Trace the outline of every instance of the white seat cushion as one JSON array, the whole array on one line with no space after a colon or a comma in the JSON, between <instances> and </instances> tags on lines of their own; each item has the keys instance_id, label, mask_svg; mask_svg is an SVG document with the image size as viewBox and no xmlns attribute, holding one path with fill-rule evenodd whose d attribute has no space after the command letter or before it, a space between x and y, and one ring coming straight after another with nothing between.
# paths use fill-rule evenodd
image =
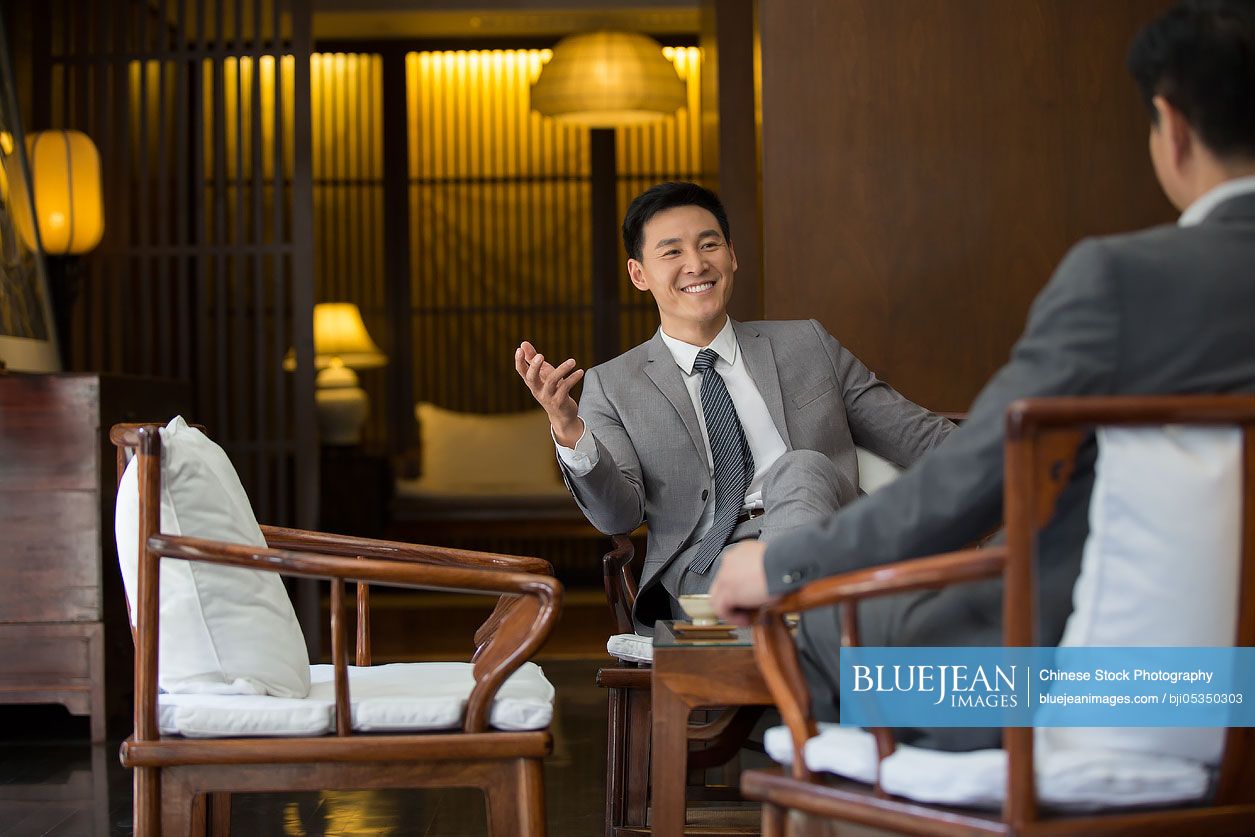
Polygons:
<instances>
[{"instance_id":1,"label":"white seat cushion","mask_svg":"<svg viewBox=\"0 0 1255 837\"><path fill-rule=\"evenodd\" d=\"M269 695L302 699L310 690L309 660L302 632L280 576L274 573L174 559L161 560L158 686L169 693ZM266 544L239 479L224 450L178 416L161 430L161 532L261 547ZM138 594L138 456L127 467L118 488L115 523L120 568L134 620Z\"/></svg>"},{"instance_id":2,"label":"white seat cushion","mask_svg":"<svg viewBox=\"0 0 1255 837\"><path fill-rule=\"evenodd\" d=\"M653 649L652 638L632 633L611 636L607 642L607 651L610 655L629 662L644 663L653 663Z\"/></svg>"},{"instance_id":3,"label":"white seat cushion","mask_svg":"<svg viewBox=\"0 0 1255 837\"><path fill-rule=\"evenodd\" d=\"M348 668L352 728L360 732L392 732L448 730L460 727L465 705L474 684L472 663L411 663ZM306 736L328 734L334 729L334 667L330 665L310 666L312 687L308 698L297 699L255 695L161 694L157 700L160 732L198 738L250 736ZM496 729L514 731L545 729L552 719L554 690L537 664L527 662L509 677L498 691L490 711L490 724Z\"/></svg>"},{"instance_id":4,"label":"white seat cushion","mask_svg":"<svg viewBox=\"0 0 1255 837\"><path fill-rule=\"evenodd\" d=\"M1039 730L1036 757L1036 784L1041 804L1060 811L1092 811L1106 808L1177 804L1201 799L1209 788L1210 772L1204 765L1187 759L1099 749L1053 749L1044 743ZM881 765L881 786L889 793L922 802L989 809L998 809L1004 803L1007 773L1006 752L1000 749L965 752L945 752L901 745ZM833 773L865 783L875 782L877 753L873 735L857 728L820 723L818 736L805 743L804 754L811 771ZM786 726L769 728L763 740L768 754L780 764L791 764L793 752Z\"/></svg>"}]
</instances>

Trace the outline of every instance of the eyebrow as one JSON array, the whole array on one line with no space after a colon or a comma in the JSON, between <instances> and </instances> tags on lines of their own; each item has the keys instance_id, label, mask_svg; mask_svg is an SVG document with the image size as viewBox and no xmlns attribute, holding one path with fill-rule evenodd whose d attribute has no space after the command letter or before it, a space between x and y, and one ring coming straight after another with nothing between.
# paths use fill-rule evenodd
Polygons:
<instances>
[{"instance_id":1,"label":"eyebrow","mask_svg":"<svg viewBox=\"0 0 1255 837\"><path fill-rule=\"evenodd\" d=\"M659 241L656 245L654 249L658 249L675 244L681 243L682 239L678 237L673 237ZM710 237L721 237L721 231L712 228L700 232L697 237L699 239Z\"/></svg>"}]
</instances>

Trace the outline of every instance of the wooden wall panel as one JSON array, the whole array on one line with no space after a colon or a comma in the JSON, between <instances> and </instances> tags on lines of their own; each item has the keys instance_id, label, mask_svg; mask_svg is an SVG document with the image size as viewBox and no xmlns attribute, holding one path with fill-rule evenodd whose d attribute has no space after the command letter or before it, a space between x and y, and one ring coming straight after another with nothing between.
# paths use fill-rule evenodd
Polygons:
<instances>
[{"instance_id":1,"label":"wooden wall panel","mask_svg":"<svg viewBox=\"0 0 1255 837\"><path fill-rule=\"evenodd\" d=\"M916 0L912 2L771 0L760 4L763 115L764 305L768 318L816 317L877 372L909 396L936 410L964 410L1022 330L1028 306L1068 247L1082 237L1173 220L1174 214L1156 186L1146 152L1147 117L1122 64L1135 29L1170 4L1167 0L1107 0L1096 4L1042 0Z\"/></svg>"}]
</instances>

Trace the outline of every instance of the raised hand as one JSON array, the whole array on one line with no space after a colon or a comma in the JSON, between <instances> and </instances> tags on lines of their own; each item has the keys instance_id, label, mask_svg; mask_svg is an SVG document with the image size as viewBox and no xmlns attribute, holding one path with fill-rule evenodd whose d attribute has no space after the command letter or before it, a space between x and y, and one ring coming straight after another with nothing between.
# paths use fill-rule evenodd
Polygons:
<instances>
[{"instance_id":1,"label":"raised hand","mask_svg":"<svg viewBox=\"0 0 1255 837\"><path fill-rule=\"evenodd\" d=\"M578 414L578 406L570 394L571 390L583 378L584 370L576 368L575 359L568 359L556 367L546 361L530 342L524 341L515 351L515 367L535 399L548 415L555 437L559 443L566 447L574 447L584 432L584 425Z\"/></svg>"}]
</instances>

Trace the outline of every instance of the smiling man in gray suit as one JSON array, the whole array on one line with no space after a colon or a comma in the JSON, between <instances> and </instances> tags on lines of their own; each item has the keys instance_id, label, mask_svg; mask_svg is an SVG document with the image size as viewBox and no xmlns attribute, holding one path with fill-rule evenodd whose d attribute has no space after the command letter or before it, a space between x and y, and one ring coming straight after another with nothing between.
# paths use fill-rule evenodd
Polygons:
<instances>
[{"instance_id":1,"label":"smiling man in gray suit","mask_svg":"<svg viewBox=\"0 0 1255 837\"><path fill-rule=\"evenodd\" d=\"M1127 64L1151 112L1150 154L1166 196L1183 212L1177 225L1086 241L1072 248L1032 307L1028 324L1009 360L980 393L965 424L946 443L889 486L820 523L787 534L767 545L739 544L729 551L711 593L719 612L743 624L757 608L811 579L960 548L997 526L1003 513L1003 414L1013 399L1037 396L1255 392L1255 3L1245 0L1184 2L1145 28L1134 41ZM882 646L1001 645L1001 584L984 582L881 600L859 610L863 643ZM1088 530L1088 504L1094 477L1092 443L1077 467L1038 543L1039 643L1054 645L1062 636ZM820 719L835 718L838 685L840 629L835 608L808 612L799 637L799 649ZM996 746L999 730L938 730L921 733L916 743L952 750Z\"/></svg>"},{"instance_id":2,"label":"smiling man in gray suit","mask_svg":"<svg viewBox=\"0 0 1255 837\"><path fill-rule=\"evenodd\" d=\"M590 522L605 534L630 532L645 521L649 529L646 559L634 617L639 631L650 632L656 619L678 615L675 600L680 594L707 592L727 544L762 537L766 540L805 523L822 519L859 496L855 443L905 468L947 436L954 425L910 402L880 380L815 321L738 323L726 315L737 265L725 210L713 192L692 183L661 183L636 197L622 224L629 276L636 288L653 293L662 325L652 339L583 375L573 358L554 367L526 341L515 351L515 367L547 414L567 485ZM569 393L582 378L585 383L578 406Z\"/></svg>"}]
</instances>

